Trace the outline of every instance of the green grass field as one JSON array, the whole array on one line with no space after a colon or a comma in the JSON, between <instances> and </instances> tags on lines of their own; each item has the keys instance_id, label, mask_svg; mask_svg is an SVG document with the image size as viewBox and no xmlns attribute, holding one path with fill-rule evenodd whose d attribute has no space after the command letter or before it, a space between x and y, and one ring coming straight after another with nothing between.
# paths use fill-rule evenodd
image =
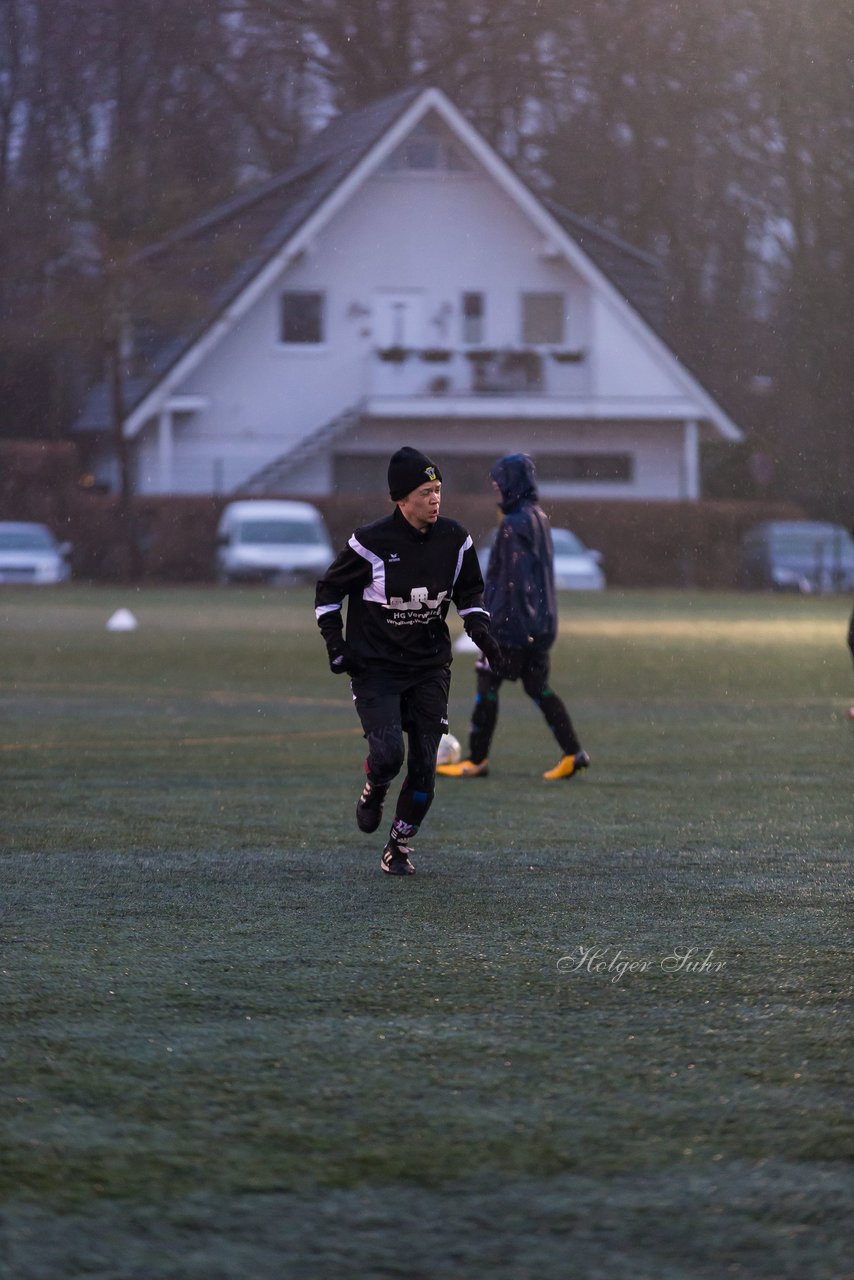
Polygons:
<instances>
[{"instance_id":1,"label":"green grass field","mask_svg":"<svg viewBox=\"0 0 854 1280\"><path fill-rule=\"evenodd\" d=\"M364 748L345 682L329 675L306 591L74 588L0 593L0 886L2 890L0 1274L14 1280L345 1280L365 1278L531 1280L840 1280L853 1275L850 1064L852 783L854 675L845 642L849 600L611 591L600 598L564 596L552 681L566 699L594 766L576 782L547 784L540 777L559 755L539 715L517 688L507 687L488 780L437 782L437 801L416 843L418 875L391 881L378 870L385 830L366 838L354 826ZM472 658L455 661L450 727L464 742L473 688ZM122 604L139 617L137 632L107 633L105 621Z\"/></svg>"}]
</instances>

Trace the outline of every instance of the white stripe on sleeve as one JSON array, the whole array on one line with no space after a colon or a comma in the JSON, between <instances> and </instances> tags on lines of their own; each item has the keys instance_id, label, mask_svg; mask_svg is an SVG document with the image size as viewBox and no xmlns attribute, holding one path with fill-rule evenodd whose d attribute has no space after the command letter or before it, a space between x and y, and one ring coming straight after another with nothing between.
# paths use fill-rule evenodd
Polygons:
<instances>
[{"instance_id":1,"label":"white stripe on sleeve","mask_svg":"<svg viewBox=\"0 0 854 1280\"><path fill-rule=\"evenodd\" d=\"M315 617L319 620L321 616L333 611L341 611L341 603L336 603L317 607L315 610Z\"/></svg>"},{"instance_id":2,"label":"white stripe on sleeve","mask_svg":"<svg viewBox=\"0 0 854 1280\"><path fill-rule=\"evenodd\" d=\"M472 536L468 535L459 552L453 578L453 583L456 583L458 577L461 570L462 563L465 552L473 546Z\"/></svg>"},{"instance_id":3,"label":"white stripe on sleeve","mask_svg":"<svg viewBox=\"0 0 854 1280\"><path fill-rule=\"evenodd\" d=\"M372 580L362 593L363 601L387 605L385 575L385 565L382 559L359 543L354 534L349 540L349 546L357 554L369 562L372 569Z\"/></svg>"}]
</instances>

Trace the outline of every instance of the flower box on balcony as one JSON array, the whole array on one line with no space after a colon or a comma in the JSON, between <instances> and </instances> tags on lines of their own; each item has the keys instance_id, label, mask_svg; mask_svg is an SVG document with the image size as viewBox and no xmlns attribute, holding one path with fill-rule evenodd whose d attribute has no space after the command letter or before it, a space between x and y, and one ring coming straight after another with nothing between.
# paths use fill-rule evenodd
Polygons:
<instances>
[{"instance_id":1,"label":"flower box on balcony","mask_svg":"<svg viewBox=\"0 0 854 1280\"><path fill-rule=\"evenodd\" d=\"M441 363L448 362L451 358L452 353L449 349L439 348L426 348L421 350L420 354L423 361L434 363Z\"/></svg>"},{"instance_id":2,"label":"flower box on balcony","mask_svg":"<svg viewBox=\"0 0 854 1280\"><path fill-rule=\"evenodd\" d=\"M473 382L472 389L475 394L505 394L531 392L539 392L542 388L542 357L538 351L527 348L505 348L489 352L485 358L474 360L472 374Z\"/></svg>"},{"instance_id":3,"label":"flower box on balcony","mask_svg":"<svg viewBox=\"0 0 854 1280\"><path fill-rule=\"evenodd\" d=\"M525 348L515 349L510 348L500 353L502 369L506 371L520 370L526 373L538 373L541 367L541 357L538 351Z\"/></svg>"},{"instance_id":4,"label":"flower box on balcony","mask_svg":"<svg viewBox=\"0 0 854 1280\"><path fill-rule=\"evenodd\" d=\"M377 353L380 360L385 362L400 363L405 362L410 353L408 349L399 345L396 345L385 348L378 349Z\"/></svg>"},{"instance_id":5,"label":"flower box on balcony","mask_svg":"<svg viewBox=\"0 0 854 1280\"><path fill-rule=\"evenodd\" d=\"M550 352L552 359L559 363L579 363L583 361L585 353L581 350L561 349L557 349Z\"/></svg>"}]
</instances>

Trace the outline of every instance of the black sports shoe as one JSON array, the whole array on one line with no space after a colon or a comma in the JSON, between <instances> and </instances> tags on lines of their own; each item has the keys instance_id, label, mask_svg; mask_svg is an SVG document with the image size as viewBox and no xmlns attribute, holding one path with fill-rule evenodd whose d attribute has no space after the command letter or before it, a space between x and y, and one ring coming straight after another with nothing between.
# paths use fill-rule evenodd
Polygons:
<instances>
[{"instance_id":1,"label":"black sports shoe","mask_svg":"<svg viewBox=\"0 0 854 1280\"><path fill-rule=\"evenodd\" d=\"M382 816L384 802L389 788L388 785L376 785L367 780L356 807L356 819L358 827L362 832L371 833L378 829Z\"/></svg>"},{"instance_id":2,"label":"black sports shoe","mask_svg":"<svg viewBox=\"0 0 854 1280\"><path fill-rule=\"evenodd\" d=\"M402 876L415 874L416 868L409 856L414 852L409 846L396 844L389 841L383 852L381 860L381 867L383 871L391 875Z\"/></svg>"}]
</instances>

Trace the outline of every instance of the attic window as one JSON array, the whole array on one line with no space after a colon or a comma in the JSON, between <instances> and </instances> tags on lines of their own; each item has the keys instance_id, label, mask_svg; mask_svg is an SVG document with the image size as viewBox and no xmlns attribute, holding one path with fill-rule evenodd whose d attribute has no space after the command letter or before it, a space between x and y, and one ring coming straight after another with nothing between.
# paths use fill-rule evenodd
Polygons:
<instances>
[{"instance_id":1,"label":"attic window","mask_svg":"<svg viewBox=\"0 0 854 1280\"><path fill-rule=\"evenodd\" d=\"M391 155L384 165L385 172L467 172L470 167L451 137L444 130L427 121L421 121Z\"/></svg>"},{"instance_id":2,"label":"attic window","mask_svg":"<svg viewBox=\"0 0 854 1280\"><path fill-rule=\"evenodd\" d=\"M281 297L281 322L280 342L287 344L321 344L324 340L324 294L317 292L284 292Z\"/></svg>"}]
</instances>

